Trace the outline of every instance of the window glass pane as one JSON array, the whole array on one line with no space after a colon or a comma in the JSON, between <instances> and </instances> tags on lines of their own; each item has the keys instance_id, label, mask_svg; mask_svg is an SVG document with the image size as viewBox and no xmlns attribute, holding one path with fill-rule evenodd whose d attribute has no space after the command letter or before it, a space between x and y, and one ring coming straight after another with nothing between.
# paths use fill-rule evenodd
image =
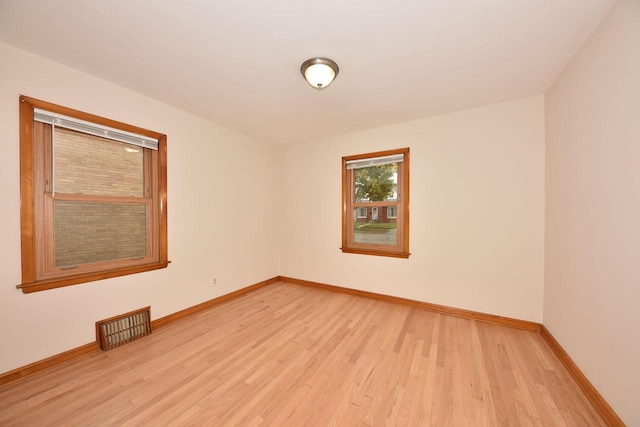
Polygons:
<instances>
[{"instance_id":1,"label":"window glass pane","mask_svg":"<svg viewBox=\"0 0 640 427\"><path fill-rule=\"evenodd\" d=\"M353 193L355 202L367 202L390 201L397 200L397 179L398 163L391 163L382 165L362 168L353 170L354 176L354 184Z\"/></svg>"},{"instance_id":2,"label":"window glass pane","mask_svg":"<svg viewBox=\"0 0 640 427\"><path fill-rule=\"evenodd\" d=\"M54 192L61 193L140 197L144 196L144 177L143 148L63 128L55 127L54 131L53 146Z\"/></svg>"},{"instance_id":3,"label":"window glass pane","mask_svg":"<svg viewBox=\"0 0 640 427\"><path fill-rule=\"evenodd\" d=\"M146 204L138 203L107 203L66 201L56 200L54 204L54 267L66 267L95 262L142 257L146 255Z\"/></svg>"},{"instance_id":4,"label":"window glass pane","mask_svg":"<svg viewBox=\"0 0 640 427\"><path fill-rule=\"evenodd\" d=\"M362 218L356 218L354 222L354 234L353 239L355 243L359 243L383 245L397 245L397 224L395 218L389 218L387 214L388 210L387 207L380 207L374 206L369 209L369 216Z\"/></svg>"}]
</instances>

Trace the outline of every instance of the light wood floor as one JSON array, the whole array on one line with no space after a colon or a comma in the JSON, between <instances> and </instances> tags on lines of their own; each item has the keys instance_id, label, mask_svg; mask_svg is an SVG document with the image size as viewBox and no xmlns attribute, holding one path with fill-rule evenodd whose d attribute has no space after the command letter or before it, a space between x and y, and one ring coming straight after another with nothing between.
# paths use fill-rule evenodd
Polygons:
<instances>
[{"instance_id":1,"label":"light wood floor","mask_svg":"<svg viewBox=\"0 0 640 427\"><path fill-rule=\"evenodd\" d=\"M539 334L453 317L359 297L278 282L155 331L152 335L107 352L95 353L0 388L0 426L93 425L329 426L529 426L576 426L605 425Z\"/></svg>"}]
</instances>

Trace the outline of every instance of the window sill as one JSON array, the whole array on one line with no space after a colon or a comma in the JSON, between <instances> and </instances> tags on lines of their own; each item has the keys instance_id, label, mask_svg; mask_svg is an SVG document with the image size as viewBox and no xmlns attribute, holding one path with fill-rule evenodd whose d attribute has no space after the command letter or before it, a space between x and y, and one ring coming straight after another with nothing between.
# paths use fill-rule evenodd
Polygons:
<instances>
[{"instance_id":1,"label":"window sill","mask_svg":"<svg viewBox=\"0 0 640 427\"><path fill-rule=\"evenodd\" d=\"M391 251L377 250L354 248L345 248L341 248L343 253L362 254L367 255L382 256L400 258L408 259L411 254L407 252Z\"/></svg>"},{"instance_id":2,"label":"window sill","mask_svg":"<svg viewBox=\"0 0 640 427\"><path fill-rule=\"evenodd\" d=\"M23 283L15 287L21 289L23 293L29 293L84 283L94 281L137 273L166 268L171 261L159 262L154 263L108 270L83 274L61 278L36 281L28 283Z\"/></svg>"}]
</instances>

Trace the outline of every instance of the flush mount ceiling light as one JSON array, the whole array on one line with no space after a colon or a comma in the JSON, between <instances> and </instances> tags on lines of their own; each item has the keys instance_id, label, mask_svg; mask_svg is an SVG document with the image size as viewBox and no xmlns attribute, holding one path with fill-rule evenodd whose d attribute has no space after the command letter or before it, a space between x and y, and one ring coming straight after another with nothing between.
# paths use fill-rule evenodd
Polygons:
<instances>
[{"instance_id":1,"label":"flush mount ceiling light","mask_svg":"<svg viewBox=\"0 0 640 427\"><path fill-rule=\"evenodd\" d=\"M332 60L327 58L318 57L314 58L311 58L302 63L300 70L306 81L313 87L317 89L323 89L330 85L338 74L339 70L338 65Z\"/></svg>"}]
</instances>

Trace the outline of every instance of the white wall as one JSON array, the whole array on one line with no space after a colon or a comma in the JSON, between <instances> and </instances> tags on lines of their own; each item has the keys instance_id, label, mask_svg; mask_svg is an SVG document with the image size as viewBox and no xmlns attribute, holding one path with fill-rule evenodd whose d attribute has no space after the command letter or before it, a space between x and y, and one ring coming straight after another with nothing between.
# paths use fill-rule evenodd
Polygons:
<instances>
[{"instance_id":1,"label":"white wall","mask_svg":"<svg viewBox=\"0 0 640 427\"><path fill-rule=\"evenodd\" d=\"M151 306L154 319L277 275L278 261L274 245L278 238L277 227L280 219L277 212L279 194L276 149L190 114L123 88L22 51L0 42L0 142L2 149L0 156L0 350L0 372L4 372L93 341L95 321L147 305ZM26 95L165 133L168 137L168 209L169 257L172 262L166 269L25 295L15 287L21 280L20 265L18 94ZM218 277L218 286L212 286L212 277Z\"/></svg>"},{"instance_id":2,"label":"white wall","mask_svg":"<svg viewBox=\"0 0 640 427\"><path fill-rule=\"evenodd\" d=\"M542 95L342 136L311 143L289 146L283 150L282 183L283 195L281 216L285 225L281 242L281 275L538 322L542 322L544 221L544 101ZM341 156L351 155L408 146L411 150L410 187L410 259L400 259L342 253L339 249L341 242Z\"/></svg>"},{"instance_id":3,"label":"white wall","mask_svg":"<svg viewBox=\"0 0 640 427\"><path fill-rule=\"evenodd\" d=\"M628 425L640 426L640 367L640 321L638 317L640 295L640 1L631 0L618 3L554 84L546 96L547 139L546 160L546 241L544 323L607 401Z\"/></svg>"}]
</instances>

